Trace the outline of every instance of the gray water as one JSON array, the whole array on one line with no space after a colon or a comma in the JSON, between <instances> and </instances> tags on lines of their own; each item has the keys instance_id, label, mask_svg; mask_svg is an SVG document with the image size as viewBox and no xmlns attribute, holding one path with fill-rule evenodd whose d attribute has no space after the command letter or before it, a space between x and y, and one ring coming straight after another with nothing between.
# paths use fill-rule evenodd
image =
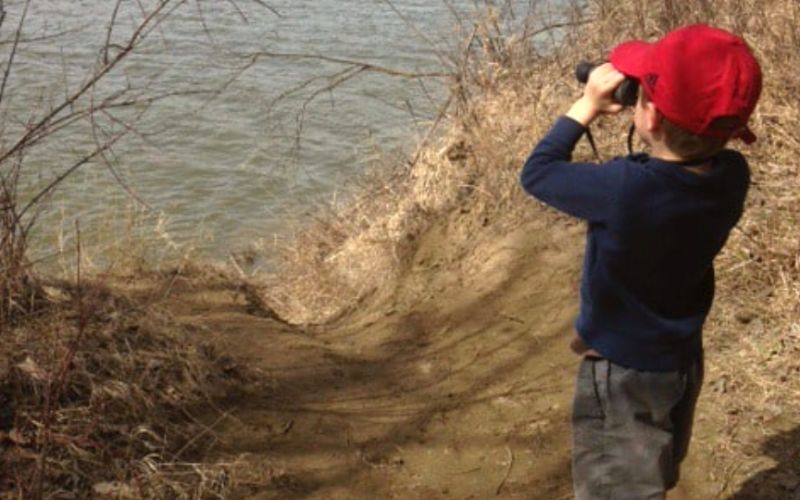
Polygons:
<instances>
[{"instance_id":1,"label":"gray water","mask_svg":"<svg viewBox=\"0 0 800 500\"><path fill-rule=\"evenodd\" d=\"M38 254L46 259L71 240L75 220L79 220L83 238L101 252L104 244L130 234L159 246L216 259L255 245L267 251L291 237L292 231L321 205L348 197L356 178L374 163L388 163L386 157L402 161L430 124L446 94L445 80L437 77L405 78L367 70L333 86L348 65L306 56L348 59L408 73L446 72L445 58L462 43L476 16L485 11L487 2L467 0L295 0L268 0L276 13L252 1L189 1L174 11L164 23L148 34L141 53L130 57L97 89L95 101L129 86L133 96L177 91L186 93L153 103L134 130L107 155L120 179L101 161L91 161L76 172L43 204L33 239ZM33 0L27 17L21 43L2 104L5 147L24 123L78 87L97 64L115 3L111 0ZM92 125L85 120L63 130L27 153L23 171L23 193L29 197L93 147ZM111 39L121 44L142 17L136 1L123 1ZM496 6L510 23L520 22L530 2L519 1ZM0 39L10 40L23 3L9 4ZM102 117L98 120L111 132L120 130L119 121L130 121L138 107L116 111L116 124ZM250 55L260 52L291 54L304 57L259 57L245 69ZM7 60L10 43L4 43L1 51ZM186 92L225 89L215 94Z\"/></svg>"}]
</instances>

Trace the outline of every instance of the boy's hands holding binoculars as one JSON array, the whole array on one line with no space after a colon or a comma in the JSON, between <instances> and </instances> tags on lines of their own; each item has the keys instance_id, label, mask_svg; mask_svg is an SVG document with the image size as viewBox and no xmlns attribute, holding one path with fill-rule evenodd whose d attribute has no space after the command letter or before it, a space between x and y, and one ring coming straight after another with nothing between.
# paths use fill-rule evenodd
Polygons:
<instances>
[{"instance_id":1,"label":"boy's hands holding binoculars","mask_svg":"<svg viewBox=\"0 0 800 500\"><path fill-rule=\"evenodd\" d=\"M594 68L589 75L582 97L572 105L566 115L586 127L601 114L613 114L618 113L623 109L623 105L615 101L613 95L616 88L620 86L625 79L624 75L618 71L609 63L605 63Z\"/></svg>"}]
</instances>

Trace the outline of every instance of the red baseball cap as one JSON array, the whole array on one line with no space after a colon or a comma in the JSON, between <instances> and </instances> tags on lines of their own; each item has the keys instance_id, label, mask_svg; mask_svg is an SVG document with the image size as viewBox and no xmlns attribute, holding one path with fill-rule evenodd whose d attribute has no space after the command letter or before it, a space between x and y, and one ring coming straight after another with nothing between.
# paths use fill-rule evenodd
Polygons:
<instances>
[{"instance_id":1,"label":"red baseball cap","mask_svg":"<svg viewBox=\"0 0 800 500\"><path fill-rule=\"evenodd\" d=\"M659 111L673 123L698 135L725 138L738 137L749 144L757 139L746 124L759 98L762 86L762 74L758 63L744 40L726 31L700 24L696 24L672 31L656 42L628 41L612 49L609 60L618 71L639 81L643 89Z\"/></svg>"}]
</instances>

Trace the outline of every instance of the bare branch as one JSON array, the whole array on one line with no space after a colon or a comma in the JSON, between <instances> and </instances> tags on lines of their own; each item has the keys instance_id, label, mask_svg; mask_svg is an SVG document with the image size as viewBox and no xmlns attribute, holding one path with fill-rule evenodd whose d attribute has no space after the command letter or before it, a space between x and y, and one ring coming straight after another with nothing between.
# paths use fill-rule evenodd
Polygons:
<instances>
[{"instance_id":1,"label":"bare branch","mask_svg":"<svg viewBox=\"0 0 800 500\"><path fill-rule=\"evenodd\" d=\"M18 44L32 43L52 40L72 33L76 33L86 29L87 27L91 26L91 23L85 23L79 26L48 34L36 37L20 37ZM2 46L14 43L14 40L0 40L0 46ZM4 16L4 12L0 12L0 23Z\"/></svg>"},{"instance_id":2,"label":"bare branch","mask_svg":"<svg viewBox=\"0 0 800 500\"><path fill-rule=\"evenodd\" d=\"M274 8L262 0L251 0L256 4L260 5L270 11L275 15L280 18L284 17Z\"/></svg>"},{"instance_id":3,"label":"bare branch","mask_svg":"<svg viewBox=\"0 0 800 500\"><path fill-rule=\"evenodd\" d=\"M151 20L150 25L141 35L142 38L146 38L152 30L159 29L163 43L166 47L168 44L166 37L161 26L162 23L167 19L171 17L174 12L188 2L190 0L160 0L161 4L158 9L159 11L153 20ZM166 7L168 3L173 3L173 6L165 12L161 13L161 8ZM141 6L141 0L136 0L140 4ZM146 14L143 10L143 14L146 15Z\"/></svg>"},{"instance_id":4,"label":"bare branch","mask_svg":"<svg viewBox=\"0 0 800 500\"><path fill-rule=\"evenodd\" d=\"M452 0L442 0L443 2L459 25L462 33L467 29L462 18L456 7L452 4Z\"/></svg>"},{"instance_id":5,"label":"bare branch","mask_svg":"<svg viewBox=\"0 0 800 500\"><path fill-rule=\"evenodd\" d=\"M433 135L440 124L447 114L453 100L453 96L451 95L441 107L434 122L428 130L421 143L418 145L417 150L413 158L410 162L410 166L414 166L418 162L425 147L433 136Z\"/></svg>"},{"instance_id":6,"label":"bare branch","mask_svg":"<svg viewBox=\"0 0 800 500\"><path fill-rule=\"evenodd\" d=\"M358 75L367 69L363 67L352 67L343 72L329 84L322 88L316 90L308 97L304 101L301 106L301 109L297 116L297 129L295 141L295 147L299 148L300 137L302 133L304 123L304 119L308 106L321 94L325 92L331 91L340 85Z\"/></svg>"},{"instance_id":7,"label":"bare branch","mask_svg":"<svg viewBox=\"0 0 800 500\"><path fill-rule=\"evenodd\" d=\"M151 209L150 205L148 204L124 182L106 155L106 152L101 150L99 155L118 184L130 197L148 209ZM98 126L95 112L90 112L89 116L92 134L93 139L97 148L100 149L103 144L98 135ZM90 110L94 110L94 92L93 90L90 106ZM128 132L135 129L126 125L123 128ZM113 155L113 150L109 148L108 153ZM114 123L122 123L121 121L114 119ZM107 116L111 116L109 113Z\"/></svg>"},{"instance_id":8,"label":"bare branch","mask_svg":"<svg viewBox=\"0 0 800 500\"><path fill-rule=\"evenodd\" d=\"M453 62L447 55L443 53L435 43L427 36L413 23L397 8L391 0L383 0L400 19L420 37L424 41L430 46L440 61L445 67L449 65Z\"/></svg>"},{"instance_id":9,"label":"bare branch","mask_svg":"<svg viewBox=\"0 0 800 500\"><path fill-rule=\"evenodd\" d=\"M588 24L596 20L593 18L585 18L572 21L556 23L552 23L537 29L530 32L526 32L523 39L527 39L558 29L578 26Z\"/></svg>"},{"instance_id":10,"label":"bare branch","mask_svg":"<svg viewBox=\"0 0 800 500\"><path fill-rule=\"evenodd\" d=\"M102 153L110 148L120 139L128 133L125 131L115 135L105 143L95 149L90 153L86 155L72 165L50 182L46 187L41 190L33 197L28 202L19 213L16 221L20 221L25 214L43 198L50 193L57 186L79 168L89 162Z\"/></svg>"},{"instance_id":11,"label":"bare branch","mask_svg":"<svg viewBox=\"0 0 800 500\"><path fill-rule=\"evenodd\" d=\"M325 79L329 81L335 80L343 75L352 71L354 67L348 67L331 74L314 76L307 79L292 88L286 90L274 98L270 100L267 106L267 113L271 113L275 106L282 101L300 92L308 87L315 82Z\"/></svg>"},{"instance_id":12,"label":"bare branch","mask_svg":"<svg viewBox=\"0 0 800 500\"><path fill-rule=\"evenodd\" d=\"M154 26L150 27L147 31L143 33L143 37L147 37L152 30L158 27L160 32L161 39L164 46L168 46L164 32L160 29L159 24L161 23L154 23ZM139 8L142 15L143 19L148 20L148 15L147 10L141 0L135 0L137 5ZM164 7L170 0L160 0L161 4L158 8ZM140 23L144 24L144 20Z\"/></svg>"},{"instance_id":13,"label":"bare branch","mask_svg":"<svg viewBox=\"0 0 800 500\"><path fill-rule=\"evenodd\" d=\"M297 53L285 53L265 51L261 51L249 55L254 61L261 57L316 60L359 67L361 71L367 71L381 73L393 76L408 78L445 78L454 76L451 72L414 72L382 66L362 61L321 55Z\"/></svg>"},{"instance_id":14,"label":"bare branch","mask_svg":"<svg viewBox=\"0 0 800 500\"><path fill-rule=\"evenodd\" d=\"M26 146L31 138L42 131L57 116L65 109L71 106L92 88L107 74L132 52L140 41L145 31L169 3L169 0L162 0L159 4L141 23L135 30L127 43L112 60L98 69L78 90L49 112L27 131L15 144L0 156L0 166L4 163L6 159L17 153L21 149Z\"/></svg>"},{"instance_id":15,"label":"bare branch","mask_svg":"<svg viewBox=\"0 0 800 500\"><path fill-rule=\"evenodd\" d=\"M121 4L122 0L117 0L113 11L112 16L107 29L107 33L105 42L103 48L103 63L108 65L108 52L110 44L113 28L115 24L117 15Z\"/></svg>"},{"instance_id":16,"label":"bare branch","mask_svg":"<svg viewBox=\"0 0 800 500\"><path fill-rule=\"evenodd\" d=\"M248 23L249 22L247 17L245 13L241 9L235 1L236 0L226 0L226 2L232 6L239 16L242 21L246 23Z\"/></svg>"},{"instance_id":17,"label":"bare branch","mask_svg":"<svg viewBox=\"0 0 800 500\"><path fill-rule=\"evenodd\" d=\"M214 40L210 30L206 21L205 15L202 6L201 0L196 0L195 3L203 30L209 41L209 42L213 44Z\"/></svg>"},{"instance_id":18,"label":"bare branch","mask_svg":"<svg viewBox=\"0 0 800 500\"><path fill-rule=\"evenodd\" d=\"M6 12L4 2L3 0L0 0L0 27L2 27L2 25L6 17Z\"/></svg>"},{"instance_id":19,"label":"bare branch","mask_svg":"<svg viewBox=\"0 0 800 500\"><path fill-rule=\"evenodd\" d=\"M23 10L15 35L15 39L8 60L0 89L0 102L2 102L6 86L13 64L22 30L28 10L30 4L30 0L26 0ZM3 17L5 17L5 11L3 11Z\"/></svg>"},{"instance_id":20,"label":"bare branch","mask_svg":"<svg viewBox=\"0 0 800 500\"><path fill-rule=\"evenodd\" d=\"M216 95L218 91L214 90L174 91L145 97L137 95L124 100L116 100L129 89L125 89L108 97L100 104L93 108L87 107L74 110L55 119L48 124L46 128L42 128L38 133L30 136L25 146L26 148L34 146L38 143L77 122L86 118L92 113L106 113L112 110L140 106L147 106L166 99L177 96L202 95ZM109 113L107 117L121 125L125 122L119 121ZM142 134L136 133L139 137L144 138Z\"/></svg>"},{"instance_id":21,"label":"bare branch","mask_svg":"<svg viewBox=\"0 0 800 500\"><path fill-rule=\"evenodd\" d=\"M305 60L313 60L346 66L345 68L327 75L316 75L285 91L269 102L268 109L272 109L278 102L307 88L316 81L325 79L329 82L322 87L314 90L302 103L296 117L296 127L294 137L294 149L299 150L305 118L309 105L323 93L332 91L360 74L367 72L377 73L395 77L421 80L425 78L451 78L455 76L450 72L414 72L378 65L364 61L313 54L261 51L249 54L250 61L242 67L237 77L257 62L260 57Z\"/></svg>"}]
</instances>

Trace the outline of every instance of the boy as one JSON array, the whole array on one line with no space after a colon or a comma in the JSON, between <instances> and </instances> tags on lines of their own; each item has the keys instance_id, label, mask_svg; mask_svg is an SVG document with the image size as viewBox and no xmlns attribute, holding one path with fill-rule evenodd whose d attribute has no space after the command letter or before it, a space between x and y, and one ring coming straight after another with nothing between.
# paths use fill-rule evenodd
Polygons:
<instances>
[{"instance_id":1,"label":"boy","mask_svg":"<svg viewBox=\"0 0 800 500\"><path fill-rule=\"evenodd\" d=\"M740 217L749 183L749 168L740 153L724 148L729 139L756 140L746 125L761 91L761 69L744 41L730 33L700 24L673 31L653 44L633 40L615 47L606 63L592 71L583 94L535 148L522 170L521 183L527 192L555 208L589 222L581 288L581 304L572 349L582 356L573 409L573 477L576 499L660 499L677 483L679 467L688 447L694 408L702 380L702 327L714 295L713 261ZM584 131L599 115L619 113L623 106L613 101L613 92L626 77L637 80L641 89L634 113L634 128L651 153L616 158L602 165L570 162L572 150Z\"/></svg>"}]
</instances>

